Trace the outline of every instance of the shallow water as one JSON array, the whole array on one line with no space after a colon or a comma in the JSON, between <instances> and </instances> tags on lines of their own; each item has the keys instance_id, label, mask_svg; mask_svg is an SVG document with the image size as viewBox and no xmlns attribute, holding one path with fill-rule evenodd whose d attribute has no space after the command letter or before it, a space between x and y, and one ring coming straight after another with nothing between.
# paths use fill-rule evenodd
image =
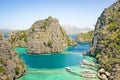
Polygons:
<instances>
[{"instance_id":1,"label":"shallow water","mask_svg":"<svg viewBox=\"0 0 120 80\"><path fill-rule=\"evenodd\" d=\"M94 68L92 69L91 68L87 66L81 67L81 64L80 66L79 62L84 59L85 60L89 62L93 63L94 60L95 59L88 56L84 57L83 55L82 57L82 52L88 51L89 47L89 44L87 43L79 43L79 45L70 47L65 50L65 51L61 53L47 54L36 55L34 54L27 54L26 50L28 49L24 48L15 48L15 49L18 53L19 55L23 60L27 66L27 73L26 71L25 75L18 79L16 80L100 80L97 78L89 78L81 77L80 74L85 70L89 70L90 68L95 75L96 73L96 72ZM71 67L74 72L74 73L67 72L64 68L68 66Z\"/></svg>"}]
</instances>

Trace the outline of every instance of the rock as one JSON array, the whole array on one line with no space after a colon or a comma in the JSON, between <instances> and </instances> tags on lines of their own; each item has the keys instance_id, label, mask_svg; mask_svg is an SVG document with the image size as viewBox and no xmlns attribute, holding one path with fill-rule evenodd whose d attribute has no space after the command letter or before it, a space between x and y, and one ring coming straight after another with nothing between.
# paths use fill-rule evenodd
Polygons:
<instances>
[{"instance_id":1,"label":"rock","mask_svg":"<svg viewBox=\"0 0 120 80\"><path fill-rule=\"evenodd\" d=\"M108 8L106 8L98 19L97 21L93 35L93 38L91 47L90 52L91 56L92 56L96 57L98 61L97 62L99 63L99 67L103 67L107 72L104 72L104 75L109 76L108 79L111 80L120 80L119 78L120 76L120 70L119 72L120 66L120 0L116 0L118 1L114 3ZM115 66L118 65L117 67Z\"/></svg>"},{"instance_id":2,"label":"rock","mask_svg":"<svg viewBox=\"0 0 120 80\"><path fill-rule=\"evenodd\" d=\"M98 77L102 79L103 80L108 80L108 77L110 77L110 73L106 71L105 70L104 68L100 68L98 71Z\"/></svg>"},{"instance_id":3,"label":"rock","mask_svg":"<svg viewBox=\"0 0 120 80\"><path fill-rule=\"evenodd\" d=\"M25 71L25 67L24 63L20 60L17 54L12 48L8 42L9 41L1 40L0 41L0 80L12 80L21 76L21 74L22 76Z\"/></svg>"},{"instance_id":4,"label":"rock","mask_svg":"<svg viewBox=\"0 0 120 80\"><path fill-rule=\"evenodd\" d=\"M44 20L40 20L34 23L30 29L28 31L28 53L45 53L58 52L62 52L64 47L67 46L73 45L72 44L72 40L70 39L62 28L57 19L50 17Z\"/></svg>"},{"instance_id":5,"label":"rock","mask_svg":"<svg viewBox=\"0 0 120 80\"><path fill-rule=\"evenodd\" d=\"M106 71L105 70L104 68L100 68L98 71L99 76L101 76L103 73L105 77L106 74L106 77L110 77L110 73Z\"/></svg>"},{"instance_id":6,"label":"rock","mask_svg":"<svg viewBox=\"0 0 120 80\"><path fill-rule=\"evenodd\" d=\"M105 74L102 74L100 78L103 80L108 80L108 79Z\"/></svg>"},{"instance_id":7,"label":"rock","mask_svg":"<svg viewBox=\"0 0 120 80\"><path fill-rule=\"evenodd\" d=\"M113 68L111 71L111 75L110 79L119 80L120 78L120 64L116 64L112 66Z\"/></svg>"},{"instance_id":8,"label":"rock","mask_svg":"<svg viewBox=\"0 0 120 80\"><path fill-rule=\"evenodd\" d=\"M105 72L106 76L108 76L109 78L110 74L109 72Z\"/></svg>"},{"instance_id":9,"label":"rock","mask_svg":"<svg viewBox=\"0 0 120 80\"><path fill-rule=\"evenodd\" d=\"M99 69L99 72L105 72L105 70L106 69L103 68Z\"/></svg>"}]
</instances>

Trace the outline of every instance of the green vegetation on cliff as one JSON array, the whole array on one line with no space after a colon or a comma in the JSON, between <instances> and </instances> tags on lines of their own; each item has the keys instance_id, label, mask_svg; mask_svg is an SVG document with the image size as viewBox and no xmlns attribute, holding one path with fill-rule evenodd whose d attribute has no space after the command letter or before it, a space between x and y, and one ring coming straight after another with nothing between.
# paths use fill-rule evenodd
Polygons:
<instances>
[{"instance_id":1,"label":"green vegetation on cliff","mask_svg":"<svg viewBox=\"0 0 120 80\"><path fill-rule=\"evenodd\" d=\"M0 40L2 40L2 36L3 37L1 33L0 34Z\"/></svg>"},{"instance_id":2,"label":"green vegetation on cliff","mask_svg":"<svg viewBox=\"0 0 120 80\"><path fill-rule=\"evenodd\" d=\"M88 31L90 32L82 33L77 34L76 41L79 42L92 42L93 32L94 31Z\"/></svg>"},{"instance_id":3,"label":"green vegetation on cliff","mask_svg":"<svg viewBox=\"0 0 120 80\"><path fill-rule=\"evenodd\" d=\"M4 68L2 67L0 67L0 73L5 73L6 72Z\"/></svg>"},{"instance_id":4,"label":"green vegetation on cliff","mask_svg":"<svg viewBox=\"0 0 120 80\"><path fill-rule=\"evenodd\" d=\"M15 74L18 75L20 70L20 69L17 65L15 69Z\"/></svg>"},{"instance_id":5,"label":"green vegetation on cliff","mask_svg":"<svg viewBox=\"0 0 120 80\"><path fill-rule=\"evenodd\" d=\"M17 31L13 31L11 34L10 32L9 41L10 42L12 46L17 47L27 47L27 38L28 34L27 36L27 31L23 30L19 30Z\"/></svg>"}]
</instances>

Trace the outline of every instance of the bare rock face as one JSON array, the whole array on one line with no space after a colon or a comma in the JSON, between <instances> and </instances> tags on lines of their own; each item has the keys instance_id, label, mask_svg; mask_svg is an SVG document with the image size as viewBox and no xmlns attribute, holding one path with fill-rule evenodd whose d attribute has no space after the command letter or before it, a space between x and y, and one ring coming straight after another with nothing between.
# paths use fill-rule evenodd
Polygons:
<instances>
[{"instance_id":1,"label":"bare rock face","mask_svg":"<svg viewBox=\"0 0 120 80\"><path fill-rule=\"evenodd\" d=\"M50 17L48 17L48 18L44 20L40 20L35 22L30 29L26 30L22 30L14 31L10 34L9 39L9 41L13 47L24 47L28 48L28 53L34 53L38 54L43 53L49 53L58 52L62 52L64 47L74 45L76 44L76 42L70 38L62 28L57 19Z\"/></svg>"},{"instance_id":2,"label":"bare rock face","mask_svg":"<svg viewBox=\"0 0 120 80\"><path fill-rule=\"evenodd\" d=\"M112 71L111 76L111 78L109 79L118 80L120 79L120 64L116 64L112 66L112 70L110 71Z\"/></svg>"},{"instance_id":3,"label":"bare rock face","mask_svg":"<svg viewBox=\"0 0 120 80\"><path fill-rule=\"evenodd\" d=\"M34 23L30 29L28 31L28 53L43 53L58 52L62 52L62 51L65 46L69 46L72 45L72 40L70 39L62 28L57 19L50 17L44 20L40 20Z\"/></svg>"},{"instance_id":4,"label":"bare rock face","mask_svg":"<svg viewBox=\"0 0 120 80\"><path fill-rule=\"evenodd\" d=\"M108 8L104 10L100 17L99 17L95 27L93 40L92 42L92 46L90 50L90 54L93 56L94 56L98 59L98 63L101 65L98 67L103 67L106 71L110 72L110 75L112 76L106 77L110 80L120 80L120 69L119 71L120 67L120 0L119 0L113 4Z\"/></svg>"},{"instance_id":5,"label":"bare rock face","mask_svg":"<svg viewBox=\"0 0 120 80\"><path fill-rule=\"evenodd\" d=\"M16 51L12 50L12 48L8 42L9 41L2 40L1 35L0 38L0 80L13 80L21 76L25 71L25 66L22 61L18 58L18 55L14 52Z\"/></svg>"},{"instance_id":6,"label":"bare rock face","mask_svg":"<svg viewBox=\"0 0 120 80\"><path fill-rule=\"evenodd\" d=\"M100 68L98 72L98 77L102 79L103 80L108 80L108 77L110 77L110 73L106 71L104 70L106 69Z\"/></svg>"}]
</instances>

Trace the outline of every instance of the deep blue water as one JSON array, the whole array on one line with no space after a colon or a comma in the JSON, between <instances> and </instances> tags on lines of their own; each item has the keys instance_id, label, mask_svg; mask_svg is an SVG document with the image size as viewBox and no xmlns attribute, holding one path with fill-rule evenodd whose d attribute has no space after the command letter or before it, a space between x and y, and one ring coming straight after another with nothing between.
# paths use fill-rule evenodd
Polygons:
<instances>
[{"instance_id":1,"label":"deep blue water","mask_svg":"<svg viewBox=\"0 0 120 80\"><path fill-rule=\"evenodd\" d=\"M83 42L79 42L77 46L72 46L67 49L67 51L74 52L88 52L90 47L89 43L88 42L84 42L83 44Z\"/></svg>"},{"instance_id":2,"label":"deep blue water","mask_svg":"<svg viewBox=\"0 0 120 80\"><path fill-rule=\"evenodd\" d=\"M4 33L3 36L4 38L8 38L9 36L9 34L8 33Z\"/></svg>"},{"instance_id":3,"label":"deep blue water","mask_svg":"<svg viewBox=\"0 0 120 80\"><path fill-rule=\"evenodd\" d=\"M45 56L47 55L31 55L21 54L23 55L19 55L24 59L25 63L29 66L27 67L34 68L55 68L53 69L58 68L63 68L67 66L73 66L78 65L78 61L79 61L83 58L81 57L76 55L70 54L52 54L48 56L49 55Z\"/></svg>"},{"instance_id":4,"label":"deep blue water","mask_svg":"<svg viewBox=\"0 0 120 80\"><path fill-rule=\"evenodd\" d=\"M36 55L34 54L27 54L27 53L25 50L24 52L26 52L25 54L19 54L22 59L23 57L23 59L27 65L28 67L33 68L63 68L67 66L74 66L79 64L77 63L83 59L83 57L81 56L77 56L83 52L88 51L89 47L89 44L87 43L80 43L76 46L74 46L67 48L65 52L61 53L54 53L49 55L49 54ZM18 48L15 49L18 51L20 51L24 49ZM66 53L70 53L71 54L66 54ZM23 52L19 52L19 53L23 53Z\"/></svg>"}]
</instances>

